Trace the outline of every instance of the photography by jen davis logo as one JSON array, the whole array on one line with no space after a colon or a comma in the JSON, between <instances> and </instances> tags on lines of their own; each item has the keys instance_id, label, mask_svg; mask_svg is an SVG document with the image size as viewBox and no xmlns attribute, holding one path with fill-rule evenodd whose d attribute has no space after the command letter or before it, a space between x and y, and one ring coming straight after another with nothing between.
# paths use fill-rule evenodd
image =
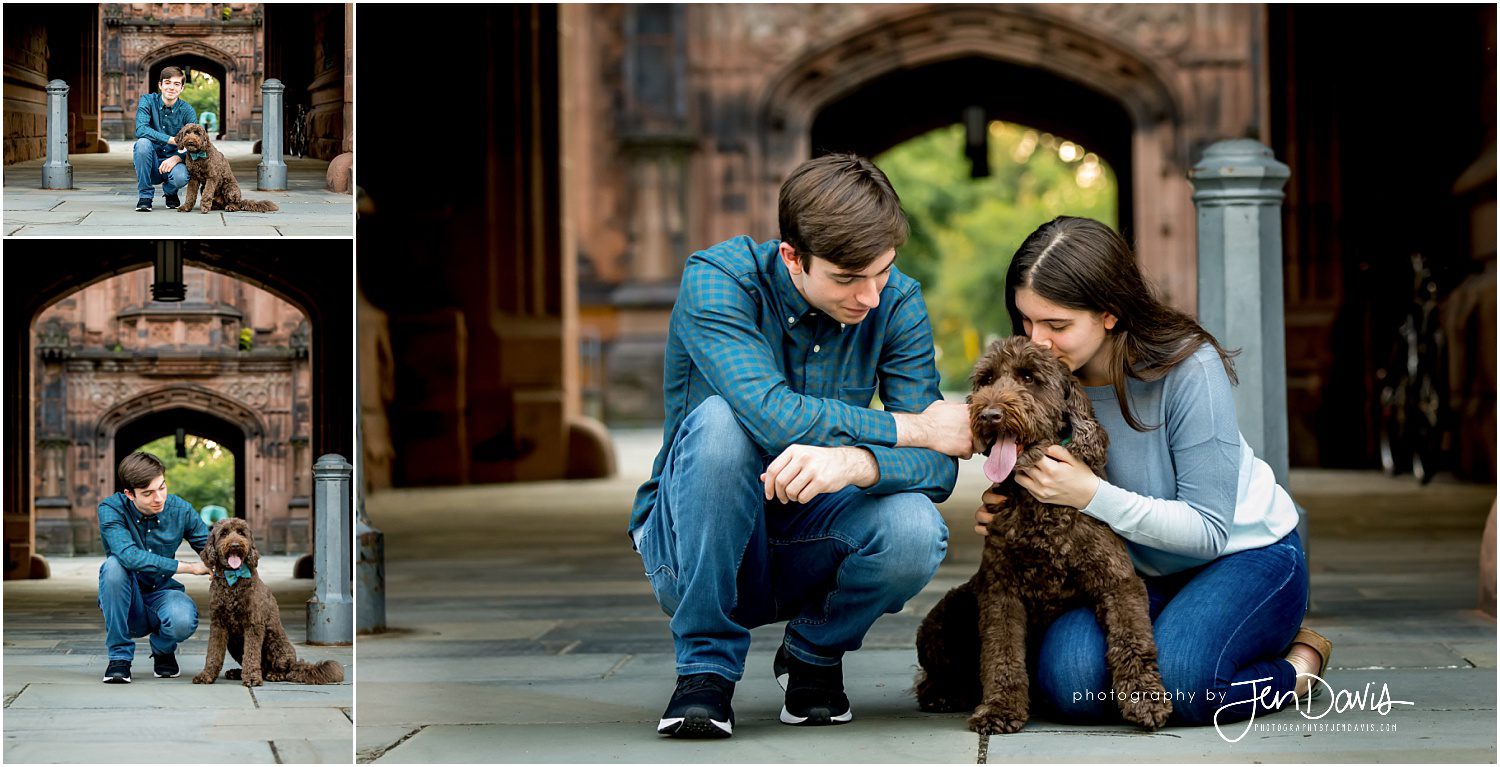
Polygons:
<instances>
[{"instance_id":1,"label":"photography by jen davis logo","mask_svg":"<svg viewBox=\"0 0 1500 767\"><path fill-rule=\"evenodd\" d=\"M1268 677L1234 683L1230 686L1251 685L1251 697L1246 700L1225 704L1215 712L1213 723L1221 738L1229 743L1236 743L1246 735L1254 725L1255 715L1258 710L1273 710L1281 708L1290 696L1293 707L1307 720L1321 720L1331 712L1342 713L1352 710L1365 711L1373 710L1382 716L1387 716L1394 705L1415 705L1412 701L1392 700L1387 684L1382 683L1378 695L1372 692L1373 682L1366 683L1362 691L1335 690L1316 674L1302 673L1297 678L1308 677L1327 690L1327 707L1317 714L1313 712L1314 700L1302 701L1291 690L1276 697L1270 687L1257 686L1273 679ZM1238 737L1227 737L1219 724L1219 716L1228 710L1243 705L1250 705L1250 715ZM1350 725L1346 727L1327 726L1327 731L1394 731L1395 725ZM1302 710L1305 702L1308 710Z\"/></svg>"}]
</instances>

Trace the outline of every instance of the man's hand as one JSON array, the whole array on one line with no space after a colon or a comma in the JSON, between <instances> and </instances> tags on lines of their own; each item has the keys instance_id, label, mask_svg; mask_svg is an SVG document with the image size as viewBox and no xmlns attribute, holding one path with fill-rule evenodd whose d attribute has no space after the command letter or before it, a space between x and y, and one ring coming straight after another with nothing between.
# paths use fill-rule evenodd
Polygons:
<instances>
[{"instance_id":1,"label":"man's hand","mask_svg":"<svg viewBox=\"0 0 1500 767\"><path fill-rule=\"evenodd\" d=\"M965 459L980 451L974 443L969 422L969 409L965 403L940 400L933 403L921 414L895 414L898 434L897 447L922 447L932 449L949 456Z\"/></svg>"},{"instance_id":2,"label":"man's hand","mask_svg":"<svg viewBox=\"0 0 1500 767\"><path fill-rule=\"evenodd\" d=\"M185 562L179 561L177 571L178 574L210 575L210 571L205 565L200 562Z\"/></svg>"},{"instance_id":3,"label":"man's hand","mask_svg":"<svg viewBox=\"0 0 1500 767\"><path fill-rule=\"evenodd\" d=\"M168 139L167 143L170 145L175 146L177 145L174 135Z\"/></svg>"},{"instance_id":4,"label":"man's hand","mask_svg":"<svg viewBox=\"0 0 1500 767\"><path fill-rule=\"evenodd\" d=\"M767 501L775 498L783 503L805 503L822 493L837 492L852 484L861 487L870 487L879 480L878 466L871 452L859 447L819 447L793 444L775 459L761 476Z\"/></svg>"},{"instance_id":5,"label":"man's hand","mask_svg":"<svg viewBox=\"0 0 1500 767\"><path fill-rule=\"evenodd\" d=\"M1061 445L1053 445L1047 448L1044 458L1031 467L1016 472L1016 482L1044 503L1066 506L1082 509L1091 502L1098 488L1099 477Z\"/></svg>"},{"instance_id":6,"label":"man's hand","mask_svg":"<svg viewBox=\"0 0 1500 767\"><path fill-rule=\"evenodd\" d=\"M1009 502L1008 497L995 492L995 485L983 493L981 498L983 505L976 510L975 517L976 521L975 532L985 536L989 534L988 527L995 515L989 509L993 507L1002 507Z\"/></svg>"},{"instance_id":7,"label":"man's hand","mask_svg":"<svg viewBox=\"0 0 1500 767\"><path fill-rule=\"evenodd\" d=\"M164 175L170 172L172 168L181 162L181 158L176 155L172 155L163 160L159 166L159 172Z\"/></svg>"}]
</instances>

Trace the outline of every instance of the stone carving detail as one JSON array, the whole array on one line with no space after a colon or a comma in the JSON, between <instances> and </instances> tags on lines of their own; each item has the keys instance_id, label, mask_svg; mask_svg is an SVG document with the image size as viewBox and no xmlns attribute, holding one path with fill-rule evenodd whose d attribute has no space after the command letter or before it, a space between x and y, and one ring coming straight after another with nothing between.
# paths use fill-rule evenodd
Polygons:
<instances>
[{"instance_id":1,"label":"stone carving detail","mask_svg":"<svg viewBox=\"0 0 1500 767\"><path fill-rule=\"evenodd\" d=\"M1140 48L1157 55L1172 56L1184 49L1191 40L1195 9L1189 5L1165 4L1098 4L1094 5L1071 5L1081 18L1133 39Z\"/></svg>"}]
</instances>

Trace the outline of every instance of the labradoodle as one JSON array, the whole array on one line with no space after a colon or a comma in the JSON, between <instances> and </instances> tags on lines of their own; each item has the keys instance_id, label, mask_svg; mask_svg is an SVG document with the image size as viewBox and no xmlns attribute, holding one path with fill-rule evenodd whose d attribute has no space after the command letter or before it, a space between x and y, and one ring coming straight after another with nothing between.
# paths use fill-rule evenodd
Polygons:
<instances>
[{"instance_id":1,"label":"labradoodle","mask_svg":"<svg viewBox=\"0 0 1500 767\"><path fill-rule=\"evenodd\" d=\"M344 681L344 670L338 662L330 660L315 664L299 661L280 619L279 607L273 594L257 574L258 556L249 526L243 519L229 518L217 522L200 557L212 572L210 599L211 624L208 649L203 670L192 681L197 684L212 684L220 671L226 649L242 668L227 671L226 679L240 679L246 687L260 686L263 681L282 681L312 684L330 684Z\"/></svg>"},{"instance_id":2,"label":"labradoodle","mask_svg":"<svg viewBox=\"0 0 1500 767\"><path fill-rule=\"evenodd\" d=\"M186 162L190 177L179 212L189 212L199 198L199 187L202 186L200 212L207 213L215 209L230 211L271 212L278 210L278 206L270 201L243 199L237 182L227 159L212 143L207 133L201 125L189 123L180 129L176 137L178 147L188 153Z\"/></svg>"},{"instance_id":3,"label":"labradoodle","mask_svg":"<svg viewBox=\"0 0 1500 767\"><path fill-rule=\"evenodd\" d=\"M1072 508L1041 503L1015 482L1014 470L1035 465L1051 444L1061 444L1102 477L1108 437L1096 421L1087 395L1059 359L1022 336L994 342L973 369L969 401L971 428L978 443L989 446L983 471L1008 504L988 508L993 513L978 574L946 595L929 613L916 634L919 663L916 692L922 711L972 711L969 728L983 734L1017 732L1029 717L1028 641L1037 641L1045 627L1065 609L1090 602L1107 638L1106 660L1123 718L1151 730L1163 726L1172 709L1160 679L1145 586L1136 573L1124 543L1107 525Z\"/></svg>"}]
</instances>

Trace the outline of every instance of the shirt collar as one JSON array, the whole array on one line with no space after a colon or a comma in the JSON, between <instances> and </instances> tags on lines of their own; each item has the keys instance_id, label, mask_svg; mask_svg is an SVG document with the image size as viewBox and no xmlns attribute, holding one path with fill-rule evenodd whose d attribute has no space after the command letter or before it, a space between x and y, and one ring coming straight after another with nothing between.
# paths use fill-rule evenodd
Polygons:
<instances>
[{"instance_id":1,"label":"shirt collar","mask_svg":"<svg viewBox=\"0 0 1500 767\"><path fill-rule=\"evenodd\" d=\"M772 272L771 278L772 288L784 315L783 319L789 328L795 326L797 321L801 321L812 310L811 306L797 289L779 255L779 242L772 239L769 266Z\"/></svg>"}]
</instances>

